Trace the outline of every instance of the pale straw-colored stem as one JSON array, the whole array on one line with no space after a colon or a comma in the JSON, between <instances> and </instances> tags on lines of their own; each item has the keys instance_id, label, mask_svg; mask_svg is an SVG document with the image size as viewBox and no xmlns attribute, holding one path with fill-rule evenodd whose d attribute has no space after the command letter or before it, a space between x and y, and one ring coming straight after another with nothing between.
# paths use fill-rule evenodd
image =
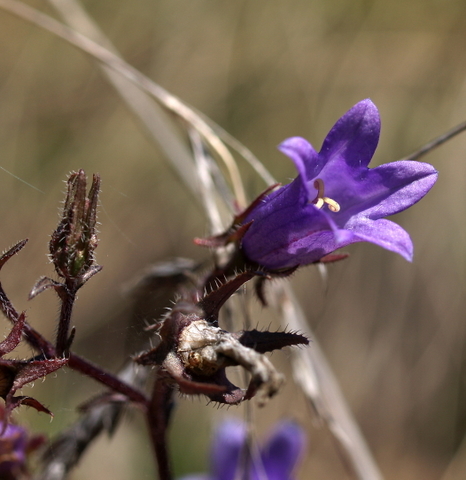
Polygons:
<instances>
[{"instance_id":1,"label":"pale straw-colored stem","mask_svg":"<svg viewBox=\"0 0 466 480\"><path fill-rule=\"evenodd\" d=\"M16 0L0 0L0 8L1 8L50 32L70 43L130 81L141 89L153 96L166 109L175 114L197 130L206 142L224 163L228 171L238 204L244 208L246 204L246 197L237 166L229 150L212 129L192 108L170 93L106 48L78 32L50 17Z\"/></svg>"},{"instance_id":2,"label":"pale straw-colored stem","mask_svg":"<svg viewBox=\"0 0 466 480\"><path fill-rule=\"evenodd\" d=\"M270 295L274 307L280 312L283 324L293 331L297 331L309 337L311 341L308 348L296 348L291 350L292 365L294 380L301 388L306 398L331 432L339 447L338 451L343 457L345 465L353 476L359 480L382 480L382 475L349 408L332 371L308 325L305 316L296 299L289 284L284 282L275 282L271 285L275 288L273 295Z\"/></svg>"}]
</instances>

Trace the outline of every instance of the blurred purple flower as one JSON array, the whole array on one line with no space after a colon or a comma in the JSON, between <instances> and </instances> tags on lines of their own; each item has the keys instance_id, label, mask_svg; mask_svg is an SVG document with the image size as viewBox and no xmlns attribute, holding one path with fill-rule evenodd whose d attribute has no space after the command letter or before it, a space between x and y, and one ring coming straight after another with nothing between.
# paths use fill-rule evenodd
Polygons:
<instances>
[{"instance_id":1,"label":"blurred purple flower","mask_svg":"<svg viewBox=\"0 0 466 480\"><path fill-rule=\"evenodd\" d=\"M194 475L185 477L181 480L234 480L238 478L246 478L250 480L292 480L295 467L303 452L305 444L305 435L302 429L292 421L283 421L277 425L268 440L257 452L248 450L247 428L245 424L236 420L228 420L221 424L214 437L211 453L211 474L205 475ZM243 474L245 468L248 468L249 476Z\"/></svg>"},{"instance_id":2,"label":"blurred purple flower","mask_svg":"<svg viewBox=\"0 0 466 480\"><path fill-rule=\"evenodd\" d=\"M4 479L15 478L24 470L26 459L26 452L28 444L28 436L26 430L19 426L8 424L2 434L0 431L0 478Z\"/></svg>"},{"instance_id":3,"label":"blurred purple flower","mask_svg":"<svg viewBox=\"0 0 466 480\"><path fill-rule=\"evenodd\" d=\"M398 161L371 169L367 168L378 144L380 129L380 119L377 107L367 98L357 104L338 120L327 136L319 153L303 138L297 137L287 139L278 148L294 162L299 174L293 182L273 192L249 210L243 224L252 223L242 239L242 249L248 259L270 270L286 269L316 262L337 249L356 242L368 241L399 254L411 262L413 254L413 245L407 232L397 224L383 218L401 212L416 203L430 190L437 178L437 171L429 164L412 161Z\"/></svg>"}]
</instances>

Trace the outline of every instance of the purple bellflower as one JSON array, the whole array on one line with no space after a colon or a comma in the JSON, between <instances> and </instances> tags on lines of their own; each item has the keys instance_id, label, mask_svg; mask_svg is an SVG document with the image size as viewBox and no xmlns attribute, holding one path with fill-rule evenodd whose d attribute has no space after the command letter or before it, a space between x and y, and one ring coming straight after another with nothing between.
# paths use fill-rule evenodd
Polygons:
<instances>
[{"instance_id":1,"label":"purple bellflower","mask_svg":"<svg viewBox=\"0 0 466 480\"><path fill-rule=\"evenodd\" d=\"M24 469L26 461L27 435L26 430L22 427L11 424L8 424L3 432L0 436L0 478L18 478L17 476Z\"/></svg>"},{"instance_id":2,"label":"purple bellflower","mask_svg":"<svg viewBox=\"0 0 466 480\"><path fill-rule=\"evenodd\" d=\"M398 161L369 169L368 165L378 144L380 129L380 119L378 109L370 100L366 99L357 104L338 120L327 136L318 154L304 138L295 137L285 140L278 148L295 163L299 175L293 182L274 191L251 206L242 219L243 226L250 224L243 236L240 247L247 259L260 265L271 271L283 270L317 262L337 249L356 242L367 241L397 253L411 262L413 254L413 243L406 231L398 225L383 218L403 211L416 203L431 189L437 178L437 171L429 164L413 161Z\"/></svg>"},{"instance_id":3,"label":"purple bellflower","mask_svg":"<svg viewBox=\"0 0 466 480\"><path fill-rule=\"evenodd\" d=\"M41 435L31 435L25 428L11 423L3 424L0 434L0 479L5 480L17 480L20 478L28 478L27 461L31 453L32 453L45 443L45 437ZM5 409L0 405L0 422L5 421Z\"/></svg>"},{"instance_id":4,"label":"purple bellflower","mask_svg":"<svg viewBox=\"0 0 466 480\"><path fill-rule=\"evenodd\" d=\"M293 480L294 476L294 470L303 453L306 441L304 432L296 423L289 421L284 421L278 424L265 444L256 452L249 452L247 428L245 424L236 420L228 420L221 424L214 437L211 453L211 473L207 475L193 475L185 477L181 480L233 480L237 479L258 480Z\"/></svg>"}]
</instances>

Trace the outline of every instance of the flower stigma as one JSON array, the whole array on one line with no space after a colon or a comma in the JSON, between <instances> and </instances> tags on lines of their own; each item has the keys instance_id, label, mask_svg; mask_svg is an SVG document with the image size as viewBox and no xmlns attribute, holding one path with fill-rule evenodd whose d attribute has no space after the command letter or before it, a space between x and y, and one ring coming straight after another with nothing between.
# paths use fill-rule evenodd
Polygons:
<instances>
[{"instance_id":1,"label":"flower stigma","mask_svg":"<svg viewBox=\"0 0 466 480\"><path fill-rule=\"evenodd\" d=\"M320 210L326 203L329 210L336 213L340 211L340 207L339 203L334 200L330 198L325 196L325 187L324 183L322 179L319 178L314 181L314 187L317 191L317 195L313 201L309 203L313 203Z\"/></svg>"}]
</instances>

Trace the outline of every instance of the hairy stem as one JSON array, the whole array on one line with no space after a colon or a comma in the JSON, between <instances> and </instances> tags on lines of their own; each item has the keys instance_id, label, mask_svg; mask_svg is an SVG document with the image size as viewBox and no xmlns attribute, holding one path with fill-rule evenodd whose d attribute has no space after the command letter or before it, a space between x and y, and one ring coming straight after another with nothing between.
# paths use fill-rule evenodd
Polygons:
<instances>
[{"instance_id":1,"label":"hairy stem","mask_svg":"<svg viewBox=\"0 0 466 480\"><path fill-rule=\"evenodd\" d=\"M145 395L137 389L126 383L113 374L104 370L100 367L93 364L87 360L74 353L70 352L69 357L68 366L72 369L92 378L114 391L122 394L126 396L132 401L137 403L144 407L148 407L149 401ZM26 340L37 352L43 355L47 358L53 358L57 357L57 352L52 343L47 340L29 324L25 322L23 334ZM7 318L13 323L17 321L19 314L13 306L4 291L0 282L0 309Z\"/></svg>"},{"instance_id":2,"label":"hairy stem","mask_svg":"<svg viewBox=\"0 0 466 480\"><path fill-rule=\"evenodd\" d=\"M139 390L127 383L123 381L117 376L107 371L74 353L70 352L68 366L72 369L90 377L114 391L125 395L127 398L143 407L148 407L149 401L147 397Z\"/></svg>"},{"instance_id":3,"label":"hairy stem","mask_svg":"<svg viewBox=\"0 0 466 480\"><path fill-rule=\"evenodd\" d=\"M75 301L78 288L76 288L76 282L70 282L66 281L66 289L64 294L64 298L61 298L61 307L56 339L56 355L59 356L67 355L69 347L69 330L74 302Z\"/></svg>"},{"instance_id":4,"label":"hairy stem","mask_svg":"<svg viewBox=\"0 0 466 480\"><path fill-rule=\"evenodd\" d=\"M57 435L49 445L42 458L43 470L34 480L65 480L71 470L80 460L84 454L98 437L105 431L110 435L113 434L126 407L124 402L95 404L87 409L73 425ZM142 387L145 382L148 371L139 368L131 361L118 372L118 377L123 381L135 387Z\"/></svg>"},{"instance_id":5,"label":"hairy stem","mask_svg":"<svg viewBox=\"0 0 466 480\"><path fill-rule=\"evenodd\" d=\"M55 350L52 344L45 339L40 333L35 330L26 322L24 326L23 334L27 342L36 350L48 358L53 358L55 355ZM19 319L19 314L13 306L5 293L0 282L0 309L7 319L9 320L14 324Z\"/></svg>"},{"instance_id":6,"label":"hairy stem","mask_svg":"<svg viewBox=\"0 0 466 480\"><path fill-rule=\"evenodd\" d=\"M168 452L168 446L167 431L171 412L173 405L173 386L167 383L167 379L162 375L158 375L155 381L151 400L147 414L148 428L157 462L159 476L159 480L171 480L173 479Z\"/></svg>"}]
</instances>

